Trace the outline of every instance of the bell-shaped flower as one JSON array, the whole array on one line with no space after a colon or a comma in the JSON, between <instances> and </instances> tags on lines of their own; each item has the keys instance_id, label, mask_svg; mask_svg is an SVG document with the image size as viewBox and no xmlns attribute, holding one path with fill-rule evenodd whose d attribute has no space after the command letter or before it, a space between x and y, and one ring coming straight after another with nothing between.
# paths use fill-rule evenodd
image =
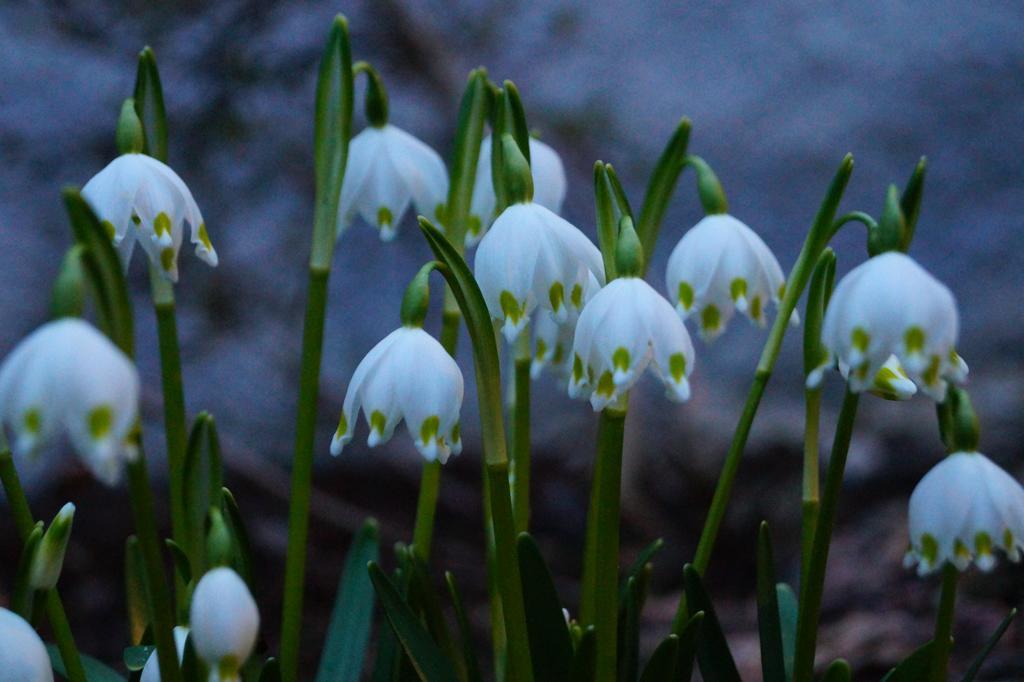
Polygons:
<instances>
[{"instance_id":1,"label":"bell-shaped flower","mask_svg":"<svg viewBox=\"0 0 1024 682\"><path fill-rule=\"evenodd\" d=\"M461 452L459 417L464 391L463 376L456 362L432 336L419 327L408 325L395 330L374 346L358 365L347 390L339 423L331 445L331 453L337 456L353 437L359 411L363 411L370 430L368 444L373 447L390 440L396 426L404 419L417 448L427 460L446 462L451 453Z\"/></svg>"},{"instance_id":2,"label":"bell-shaped flower","mask_svg":"<svg viewBox=\"0 0 1024 682\"><path fill-rule=\"evenodd\" d=\"M684 319L697 313L701 337L710 341L722 333L736 310L762 327L766 321L766 308L769 302L779 303L785 288L785 277L777 259L760 237L749 227L731 215L723 213L707 215L685 234L673 249L668 261L666 277L669 298Z\"/></svg>"},{"instance_id":3,"label":"bell-shaped flower","mask_svg":"<svg viewBox=\"0 0 1024 682\"><path fill-rule=\"evenodd\" d=\"M891 356L895 355L911 380L928 395L941 402L946 394L947 380L960 383L967 377L967 366L955 350L959 329L959 318L955 300L951 291L908 256L899 252L885 252L870 259L853 270L839 282L830 300L823 322L822 341L830 354L823 368L835 361L848 368L850 388L855 391L870 390L878 372ZM821 379L821 372L812 372L807 379L810 387Z\"/></svg>"},{"instance_id":4,"label":"bell-shaped flower","mask_svg":"<svg viewBox=\"0 0 1024 682\"><path fill-rule=\"evenodd\" d=\"M141 672L140 682L161 682L161 677L157 651L154 649L150 654ZM189 634L189 628L182 626L177 626L173 628L173 633L179 664L183 660L185 647Z\"/></svg>"},{"instance_id":5,"label":"bell-shaped flower","mask_svg":"<svg viewBox=\"0 0 1024 682\"><path fill-rule=\"evenodd\" d=\"M116 246L126 267L137 242L142 246L154 268L174 283L178 278L178 253L184 238L185 223L189 225L191 242L198 257L211 266L217 266L218 259L199 209L188 187L170 167L158 160L142 153L126 153L114 159L84 186L82 194L92 207Z\"/></svg>"},{"instance_id":6,"label":"bell-shaped flower","mask_svg":"<svg viewBox=\"0 0 1024 682\"><path fill-rule=\"evenodd\" d=\"M196 653L210 668L210 681L230 682L239 680L239 671L251 654L255 644L259 628L260 618L257 606L246 584L234 570L224 567L217 567L204 574L196 586L192 597L190 611L191 639Z\"/></svg>"},{"instance_id":7,"label":"bell-shaped flower","mask_svg":"<svg viewBox=\"0 0 1024 682\"><path fill-rule=\"evenodd\" d=\"M53 682L54 678L50 660L43 642L29 623L16 613L0 607L0 678L6 682Z\"/></svg>"},{"instance_id":8,"label":"bell-shaped flower","mask_svg":"<svg viewBox=\"0 0 1024 682\"><path fill-rule=\"evenodd\" d=\"M560 157L554 149L540 140L531 137L529 141L531 171L535 190L533 201L556 213L560 213L567 189L566 173ZM465 239L466 246L476 245L495 218L496 199L491 165L492 153L492 136L488 136L482 141L476 174L470 213L469 224Z\"/></svg>"},{"instance_id":9,"label":"bell-shaped flower","mask_svg":"<svg viewBox=\"0 0 1024 682\"><path fill-rule=\"evenodd\" d=\"M395 237L396 227L411 202L419 213L435 221L441 221L443 208L447 198L449 180L445 164L436 151L412 135L391 124L368 126L351 140L339 205L338 234L350 225L357 213L364 221L379 228L381 240L390 241Z\"/></svg>"},{"instance_id":10,"label":"bell-shaped flower","mask_svg":"<svg viewBox=\"0 0 1024 682\"><path fill-rule=\"evenodd\" d=\"M912 493L909 508L910 545L905 561L907 567L917 564L919 574L923 575L938 570L947 560L963 572L973 562L984 571L991 570L995 563L994 550L1002 549L1011 561L1019 561L1024 543L1024 489L1014 478L984 455L976 452L957 452L947 457L926 474Z\"/></svg>"},{"instance_id":11,"label":"bell-shaped flower","mask_svg":"<svg viewBox=\"0 0 1024 682\"><path fill-rule=\"evenodd\" d=\"M134 456L134 449L125 442L138 417L139 381L137 370L128 357L102 334L86 322L76 318L63 318L45 324L21 341L0 366L0 422L6 423L14 433L14 451L21 456L31 455L62 429L66 429L73 444L87 467L104 483L113 484L119 479L125 461Z\"/></svg>"},{"instance_id":12,"label":"bell-shaped flower","mask_svg":"<svg viewBox=\"0 0 1024 682\"><path fill-rule=\"evenodd\" d=\"M667 387L667 396L681 403L689 398L690 390L688 379L693 370L695 359L693 345L682 321L673 309L672 305L643 280L637 277L619 277L597 292L584 308L577 323L574 339L569 394L574 397L588 395L595 412L616 403L638 380L649 364Z\"/></svg>"}]
</instances>

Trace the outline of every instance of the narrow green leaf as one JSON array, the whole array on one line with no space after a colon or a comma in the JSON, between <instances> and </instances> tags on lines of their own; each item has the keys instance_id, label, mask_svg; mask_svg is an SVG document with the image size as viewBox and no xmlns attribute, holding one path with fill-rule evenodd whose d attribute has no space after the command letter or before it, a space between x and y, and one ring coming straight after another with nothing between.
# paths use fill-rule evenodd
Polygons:
<instances>
[{"instance_id":1,"label":"narrow green leaf","mask_svg":"<svg viewBox=\"0 0 1024 682\"><path fill-rule=\"evenodd\" d=\"M410 549L409 553L411 577L408 594L408 604L421 618L432 638L447 659L453 662L458 679L465 679L465 671L462 667L462 656L452 637L442 610L441 600L427 566L420 556Z\"/></svg>"},{"instance_id":2,"label":"narrow green leaf","mask_svg":"<svg viewBox=\"0 0 1024 682\"><path fill-rule=\"evenodd\" d=\"M195 573L200 576L206 569L206 522L209 508L222 506L223 467L218 435L214 419L208 412L202 412L195 418L188 438L183 467L184 508L186 512L188 547L188 556Z\"/></svg>"},{"instance_id":3,"label":"narrow green leaf","mask_svg":"<svg viewBox=\"0 0 1024 682\"><path fill-rule=\"evenodd\" d=\"M25 541L18 562L15 577L15 583L10 605L11 610L15 612L31 624L33 620L33 605L35 597L35 591L31 585L30 578L32 562L44 532L43 524L40 520L35 525Z\"/></svg>"},{"instance_id":4,"label":"narrow green leaf","mask_svg":"<svg viewBox=\"0 0 1024 682\"><path fill-rule=\"evenodd\" d=\"M570 673L573 655L572 642L562 609L562 605L547 565L536 543L528 533L521 533L518 538L518 557L522 582L532 663L535 682L564 682Z\"/></svg>"},{"instance_id":5,"label":"narrow green leaf","mask_svg":"<svg viewBox=\"0 0 1024 682\"><path fill-rule=\"evenodd\" d=\"M569 682L593 682L596 671L596 631L594 626L588 626L584 631L575 652Z\"/></svg>"},{"instance_id":6,"label":"narrow green leaf","mask_svg":"<svg viewBox=\"0 0 1024 682\"><path fill-rule=\"evenodd\" d=\"M232 533L235 556L233 567L246 582L252 588L252 554L250 538L236 500L228 488L224 487L221 490L221 499L222 511Z\"/></svg>"},{"instance_id":7,"label":"narrow green leaf","mask_svg":"<svg viewBox=\"0 0 1024 682\"><path fill-rule=\"evenodd\" d=\"M705 615L703 611L697 611L680 630L679 637L679 646L676 677L672 679L687 682L691 679L699 641L701 636Z\"/></svg>"},{"instance_id":8,"label":"narrow green leaf","mask_svg":"<svg viewBox=\"0 0 1024 682\"><path fill-rule=\"evenodd\" d=\"M125 678L109 667L96 659L86 655L81 655L81 660L88 682L125 682ZM67 678L67 672L57 645L52 643L47 643L46 648L53 670L63 677Z\"/></svg>"},{"instance_id":9,"label":"narrow green leaf","mask_svg":"<svg viewBox=\"0 0 1024 682\"><path fill-rule=\"evenodd\" d=\"M376 520L368 519L357 533L349 549L341 576L330 623L328 628L316 682L357 682L360 678L373 616L374 592L365 568L369 562L379 560L379 534Z\"/></svg>"},{"instance_id":10,"label":"narrow green leaf","mask_svg":"<svg viewBox=\"0 0 1024 682\"><path fill-rule=\"evenodd\" d=\"M658 538L645 547L637 556L634 561L626 571L622 577L620 588L620 603L625 602L627 585L629 578L637 578L654 557L664 547L664 539Z\"/></svg>"},{"instance_id":11,"label":"narrow green leaf","mask_svg":"<svg viewBox=\"0 0 1024 682\"><path fill-rule=\"evenodd\" d=\"M503 95L505 99L504 113L507 118L506 127L503 132L511 132L516 141L517 145L528 163L531 163L531 158L529 144L529 129L526 118L525 111L518 89L512 81L506 80L503 85Z\"/></svg>"},{"instance_id":12,"label":"narrow green leaf","mask_svg":"<svg viewBox=\"0 0 1024 682\"><path fill-rule=\"evenodd\" d=\"M627 581L627 589L624 613L620 617L618 639L619 652L618 661L618 682L636 682L639 664L639 615L641 598L636 577L630 577Z\"/></svg>"},{"instance_id":13,"label":"narrow green leaf","mask_svg":"<svg viewBox=\"0 0 1024 682\"><path fill-rule=\"evenodd\" d=\"M909 656L892 669L882 678L881 682L917 682L928 679L930 672L933 644L932 640L917 649Z\"/></svg>"},{"instance_id":14,"label":"narrow green leaf","mask_svg":"<svg viewBox=\"0 0 1024 682\"><path fill-rule=\"evenodd\" d=\"M448 589L452 602L459 631L465 665L467 682L482 682L483 679L473 645L471 627L464 607L464 603L452 572L446 572L445 576Z\"/></svg>"},{"instance_id":15,"label":"narrow green leaf","mask_svg":"<svg viewBox=\"0 0 1024 682\"><path fill-rule=\"evenodd\" d=\"M490 100L486 71L481 68L471 72L461 101L454 150L451 165L451 179L443 220L445 231L452 244L463 244L466 235L485 123L490 109ZM479 216L482 221L487 221L492 216Z\"/></svg>"},{"instance_id":16,"label":"narrow green leaf","mask_svg":"<svg viewBox=\"0 0 1024 682\"><path fill-rule=\"evenodd\" d=\"M370 577L388 620L417 673L424 682L453 682L457 680L454 670L419 622L416 616L402 598L396 587L375 562L369 562L368 569Z\"/></svg>"},{"instance_id":17,"label":"narrow green leaf","mask_svg":"<svg viewBox=\"0 0 1024 682\"><path fill-rule=\"evenodd\" d=\"M825 673L822 682L850 682L852 675L852 671L848 662L842 659L838 659L830 664Z\"/></svg>"},{"instance_id":18,"label":"narrow green leaf","mask_svg":"<svg viewBox=\"0 0 1024 682\"><path fill-rule=\"evenodd\" d=\"M904 232L902 236L901 248L904 252L908 250L914 235L920 211L921 202L923 197L924 182L927 168L927 157L921 157L910 177L900 197L900 208L905 220Z\"/></svg>"},{"instance_id":19,"label":"narrow green leaf","mask_svg":"<svg viewBox=\"0 0 1024 682\"><path fill-rule=\"evenodd\" d=\"M787 680L792 679L794 662L798 613L798 601L795 593L789 585L784 583L777 583L776 588L776 596L778 604L784 661Z\"/></svg>"},{"instance_id":20,"label":"narrow green leaf","mask_svg":"<svg viewBox=\"0 0 1024 682\"><path fill-rule=\"evenodd\" d=\"M689 118L682 118L656 164L648 183L639 218L636 223L636 229L644 249L644 263L651 262L661 223L684 165L687 151L691 127Z\"/></svg>"},{"instance_id":21,"label":"narrow green leaf","mask_svg":"<svg viewBox=\"0 0 1024 682\"><path fill-rule=\"evenodd\" d=\"M260 672L258 682L281 682L280 664L277 658L272 657L267 659Z\"/></svg>"},{"instance_id":22,"label":"narrow green leaf","mask_svg":"<svg viewBox=\"0 0 1024 682\"><path fill-rule=\"evenodd\" d=\"M977 676L986 659L997 644L1010 625L1017 613L1017 609L1013 608L988 639L980 652L973 660L967 671L962 679L962 682L973 682Z\"/></svg>"},{"instance_id":23,"label":"narrow green leaf","mask_svg":"<svg viewBox=\"0 0 1024 682\"><path fill-rule=\"evenodd\" d=\"M783 646L776 585L773 552L768 523L762 522L759 529L757 559L757 600L762 672L764 682L786 682L785 659Z\"/></svg>"},{"instance_id":24,"label":"narrow green leaf","mask_svg":"<svg viewBox=\"0 0 1024 682\"><path fill-rule=\"evenodd\" d=\"M616 278L615 257L618 223L609 182L606 163L597 160L594 167L594 191L598 241L602 255L606 280L610 281Z\"/></svg>"},{"instance_id":25,"label":"narrow green leaf","mask_svg":"<svg viewBox=\"0 0 1024 682\"><path fill-rule=\"evenodd\" d=\"M184 550L172 539L166 537L165 543L171 554L175 569L181 579L182 583L186 585L192 581L193 573L189 559Z\"/></svg>"},{"instance_id":26,"label":"narrow green leaf","mask_svg":"<svg viewBox=\"0 0 1024 682\"><path fill-rule=\"evenodd\" d=\"M703 611L705 615L702 627L702 634L697 643L697 660L705 682L740 682L740 677L709 595L697 570L688 563L684 568L684 578L687 602L693 611Z\"/></svg>"},{"instance_id":27,"label":"narrow green leaf","mask_svg":"<svg viewBox=\"0 0 1024 682\"><path fill-rule=\"evenodd\" d=\"M666 639L662 641L652 654L640 677L640 682L675 682L676 669L679 651L679 638L671 633Z\"/></svg>"},{"instance_id":28,"label":"narrow green leaf","mask_svg":"<svg viewBox=\"0 0 1024 682\"><path fill-rule=\"evenodd\" d=\"M633 212L625 192L620 182L614 169L611 164L605 164L610 190L615 201L615 205L617 212L617 217L628 216L632 221L633 217Z\"/></svg>"},{"instance_id":29,"label":"narrow green leaf","mask_svg":"<svg viewBox=\"0 0 1024 682\"><path fill-rule=\"evenodd\" d=\"M166 163L168 151L168 132L163 92L154 52L147 45L139 54L134 93L135 108L145 132L143 152Z\"/></svg>"},{"instance_id":30,"label":"narrow green leaf","mask_svg":"<svg viewBox=\"0 0 1024 682\"><path fill-rule=\"evenodd\" d=\"M137 537L133 535L127 538L125 546L125 583L129 628L130 642L140 643L149 624L149 619L147 603L147 589L145 583L145 573Z\"/></svg>"}]
</instances>

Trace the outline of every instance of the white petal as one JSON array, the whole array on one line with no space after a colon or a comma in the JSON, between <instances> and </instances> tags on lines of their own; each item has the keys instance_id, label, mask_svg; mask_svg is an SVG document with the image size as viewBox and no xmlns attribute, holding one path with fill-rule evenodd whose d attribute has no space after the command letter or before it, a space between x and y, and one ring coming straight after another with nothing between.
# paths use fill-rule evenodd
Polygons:
<instances>
[{"instance_id":1,"label":"white petal","mask_svg":"<svg viewBox=\"0 0 1024 682\"><path fill-rule=\"evenodd\" d=\"M437 152L423 142L406 132L392 125L386 125L385 130L385 147L403 183L408 187L418 212L435 222L441 220L436 209L446 203L449 183L447 170L443 160Z\"/></svg>"},{"instance_id":2,"label":"white petal","mask_svg":"<svg viewBox=\"0 0 1024 682\"><path fill-rule=\"evenodd\" d=\"M15 682L53 682L54 677L47 651L42 641L30 624L20 616L4 608L0 608L0 669L4 680Z\"/></svg>"},{"instance_id":3,"label":"white petal","mask_svg":"<svg viewBox=\"0 0 1024 682\"><path fill-rule=\"evenodd\" d=\"M561 212L562 206L566 193L567 183L565 170L560 157L554 149L540 140L531 137L529 141L531 170L534 184L534 194L533 201L547 208L556 214Z\"/></svg>"},{"instance_id":4,"label":"white petal","mask_svg":"<svg viewBox=\"0 0 1024 682\"><path fill-rule=\"evenodd\" d=\"M458 423L464 392L463 376L456 362L436 339L420 328L404 328L401 343L395 345L391 354L395 365L397 399L411 437L422 454L429 459L439 457L443 460L447 458L449 445L446 438Z\"/></svg>"}]
</instances>

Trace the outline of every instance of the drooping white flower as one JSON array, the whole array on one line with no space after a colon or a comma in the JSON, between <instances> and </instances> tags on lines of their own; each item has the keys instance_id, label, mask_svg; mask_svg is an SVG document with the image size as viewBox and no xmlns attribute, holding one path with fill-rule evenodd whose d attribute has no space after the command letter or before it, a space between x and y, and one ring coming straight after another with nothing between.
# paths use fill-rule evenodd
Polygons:
<instances>
[{"instance_id":1,"label":"drooping white flower","mask_svg":"<svg viewBox=\"0 0 1024 682\"><path fill-rule=\"evenodd\" d=\"M125 462L133 456L134 450L125 442L138 417L139 381L137 370L128 357L102 334L86 322L76 318L63 318L45 324L21 341L0 365L0 421L7 424L15 434L14 451L22 457L33 454L62 428L67 430L73 444L87 467L103 482L113 485L119 479Z\"/></svg>"},{"instance_id":2,"label":"drooping white flower","mask_svg":"<svg viewBox=\"0 0 1024 682\"><path fill-rule=\"evenodd\" d=\"M160 670L157 651L154 649L150 654L141 672L140 682L161 682ZM177 626L173 628L173 635L177 652L179 663L183 660L184 650L189 634L189 628L182 626Z\"/></svg>"},{"instance_id":3,"label":"drooping white flower","mask_svg":"<svg viewBox=\"0 0 1024 682\"><path fill-rule=\"evenodd\" d=\"M615 403L634 385L648 365L653 365L656 373L665 384L668 397L679 402L687 400L690 394L688 378L693 370L695 359L693 345L682 321L674 311L671 304L642 279L635 277L619 277L597 292L584 308L577 323L573 346L572 372L569 384L569 394L575 398L588 394L595 412Z\"/></svg>"},{"instance_id":4,"label":"drooping white flower","mask_svg":"<svg viewBox=\"0 0 1024 682\"><path fill-rule=\"evenodd\" d=\"M1024 544L1024 488L1005 471L982 454L975 452L957 452L947 457L926 474L912 493L909 508L910 547L904 563L909 567L918 564L918 573L922 575L938 570L947 560L962 571L967 569L972 561L983 571L989 571L995 564L994 549L1001 548L1012 562L1019 562Z\"/></svg>"},{"instance_id":5,"label":"drooping white flower","mask_svg":"<svg viewBox=\"0 0 1024 682\"><path fill-rule=\"evenodd\" d=\"M53 682L53 673L49 657L42 641L31 625L16 613L0 607L0 678L7 682Z\"/></svg>"},{"instance_id":6,"label":"drooping white flower","mask_svg":"<svg viewBox=\"0 0 1024 682\"><path fill-rule=\"evenodd\" d=\"M760 237L745 224L728 214L711 214L702 219L682 237L673 250L668 261L666 277L669 298L684 319L698 313L700 335L708 341L722 333L736 310L762 327L766 321L765 310L769 302L779 303L784 292L785 278L777 259Z\"/></svg>"},{"instance_id":7,"label":"drooping white flower","mask_svg":"<svg viewBox=\"0 0 1024 682\"><path fill-rule=\"evenodd\" d=\"M184 238L184 226L188 222L196 255L210 266L217 266L218 259L197 204L187 186L173 170L161 161L141 153L126 153L114 159L84 186L81 193L94 210L116 246L126 267L137 241L141 244L153 267L174 283L178 278L177 256Z\"/></svg>"},{"instance_id":8,"label":"drooping white flower","mask_svg":"<svg viewBox=\"0 0 1024 682\"><path fill-rule=\"evenodd\" d=\"M525 327L533 311L538 308L549 311L560 323L583 307L585 290L592 278L604 284L604 269L600 251L580 230L540 204L528 201L513 204L504 210L484 237L477 249L474 266L475 274L492 317L503 322L503 334L511 343Z\"/></svg>"},{"instance_id":9,"label":"drooping white flower","mask_svg":"<svg viewBox=\"0 0 1024 682\"><path fill-rule=\"evenodd\" d=\"M952 292L904 253L887 252L871 258L850 272L837 285L825 313L821 340L831 355L822 367L829 367L834 360L849 367L850 388L857 392L871 389L876 375L891 355L895 355L911 380L925 393L940 402L945 398L947 379L960 384L967 376L967 366L955 350L959 329L958 311ZM813 387L821 378L821 372L812 372L807 383Z\"/></svg>"},{"instance_id":10,"label":"drooping white flower","mask_svg":"<svg viewBox=\"0 0 1024 682\"><path fill-rule=\"evenodd\" d=\"M338 228L339 233L349 226L357 213L368 223L379 228L381 240L390 241L395 237L396 227L411 202L415 204L416 210L433 221L441 221L440 211L446 202L449 182L445 164L436 151L412 135L391 124L368 126L351 140L339 205Z\"/></svg>"},{"instance_id":11,"label":"drooping white flower","mask_svg":"<svg viewBox=\"0 0 1024 682\"><path fill-rule=\"evenodd\" d=\"M363 411L370 429L368 444L373 447L388 441L398 423L404 420L418 450L428 460L446 462L450 454L461 452L459 417L464 391L463 376L456 362L430 334L416 326L403 326L388 335L369 351L357 367L347 390L339 423L331 445L332 454L339 455L345 444L352 440L359 411Z\"/></svg>"},{"instance_id":12,"label":"drooping white flower","mask_svg":"<svg viewBox=\"0 0 1024 682\"><path fill-rule=\"evenodd\" d=\"M560 213L567 189L566 173L560 157L554 149L540 140L531 137L529 141L531 174L533 179L534 191L533 201L556 213ZM471 246L477 243L494 220L496 201L491 165L492 153L492 136L488 136L482 141L477 168L470 212L469 226L465 238L466 245Z\"/></svg>"},{"instance_id":13,"label":"drooping white flower","mask_svg":"<svg viewBox=\"0 0 1024 682\"><path fill-rule=\"evenodd\" d=\"M239 680L239 670L249 657L254 647L259 629L260 618L257 606L246 584L234 570L224 567L211 569L202 577L193 593L190 610L191 637L196 654L210 667L210 679L222 682Z\"/></svg>"}]
</instances>

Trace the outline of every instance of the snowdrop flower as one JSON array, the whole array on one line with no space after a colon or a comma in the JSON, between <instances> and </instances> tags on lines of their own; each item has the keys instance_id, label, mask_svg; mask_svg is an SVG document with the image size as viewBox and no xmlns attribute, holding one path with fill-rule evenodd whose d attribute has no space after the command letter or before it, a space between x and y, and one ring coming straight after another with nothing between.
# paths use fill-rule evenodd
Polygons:
<instances>
[{"instance_id":1,"label":"snowdrop flower","mask_svg":"<svg viewBox=\"0 0 1024 682\"><path fill-rule=\"evenodd\" d=\"M533 201L555 213L560 213L567 189L566 173L560 157L554 149L540 140L531 137L529 141L531 171L535 190ZM478 242L495 218L496 199L491 166L492 152L492 136L487 136L482 143L477 168L470 212L469 226L465 238L465 246L473 246Z\"/></svg>"},{"instance_id":2,"label":"snowdrop flower","mask_svg":"<svg viewBox=\"0 0 1024 682\"><path fill-rule=\"evenodd\" d=\"M193 593L190 610L190 621L193 646L197 654L210 668L210 680L224 682L238 680L240 668L250 656L255 644L260 622L257 606L245 582L231 568L219 567L208 571L198 583Z\"/></svg>"},{"instance_id":3,"label":"snowdrop flower","mask_svg":"<svg viewBox=\"0 0 1024 682\"><path fill-rule=\"evenodd\" d=\"M916 487L910 499L909 513L910 547L904 562L907 567L917 564L919 574L924 575L940 569L947 560L963 572L973 562L984 571L991 570L995 564L994 549L1001 548L1012 562L1019 561L1024 543L1024 488L1004 470L981 453L961 451L947 457L930 471Z\"/></svg>"},{"instance_id":4,"label":"snowdrop flower","mask_svg":"<svg viewBox=\"0 0 1024 682\"><path fill-rule=\"evenodd\" d=\"M749 227L729 214L721 213L707 215L685 234L673 250L668 261L666 279L669 297L683 319L698 313L700 335L707 340L714 340L724 329L736 310L762 327L766 323L765 309L770 301L778 304L784 292L785 278L778 261L760 237Z\"/></svg>"},{"instance_id":5,"label":"snowdrop flower","mask_svg":"<svg viewBox=\"0 0 1024 682\"><path fill-rule=\"evenodd\" d=\"M17 614L4 608L0 608L0 672L0 676L6 682L53 682L53 673L49 657L42 641L30 624Z\"/></svg>"},{"instance_id":6,"label":"snowdrop flower","mask_svg":"<svg viewBox=\"0 0 1024 682\"><path fill-rule=\"evenodd\" d=\"M561 323L583 307L585 289L593 278L603 285L604 271L601 253L581 231L548 209L532 200L532 180L525 160L511 136L506 134L502 140L512 203L498 217L479 245L474 265L475 275L492 317L503 322L503 333L511 344L523 330L533 311L538 307L550 312Z\"/></svg>"},{"instance_id":7,"label":"snowdrop flower","mask_svg":"<svg viewBox=\"0 0 1024 682\"><path fill-rule=\"evenodd\" d=\"M950 290L908 256L891 250L871 258L856 268L840 281L831 298L823 321L822 340L831 356L819 369L826 369L834 359L848 368L850 386L855 392L871 389L877 373L892 355L896 356L910 379L926 394L941 402L946 394L947 379L959 384L967 378L967 366L955 350L959 327L959 320L955 300ZM808 376L808 385L813 388L820 382L823 372L816 370Z\"/></svg>"},{"instance_id":8,"label":"snowdrop flower","mask_svg":"<svg viewBox=\"0 0 1024 682\"><path fill-rule=\"evenodd\" d=\"M140 682L161 682L161 678L158 657L155 648L150 654L141 672ZM177 652L179 663L183 660L184 654L184 650L189 633L189 628L182 626L177 626L173 628L173 635Z\"/></svg>"},{"instance_id":9,"label":"snowdrop flower","mask_svg":"<svg viewBox=\"0 0 1024 682\"><path fill-rule=\"evenodd\" d=\"M15 434L14 451L20 455L31 455L63 428L69 433L72 442L85 464L98 479L112 485L119 479L125 461L131 458L134 452L125 442L138 417L139 381L137 370L126 355L86 321L75 318L63 318L45 324L20 342L0 366L0 422L6 423Z\"/></svg>"}]
</instances>

